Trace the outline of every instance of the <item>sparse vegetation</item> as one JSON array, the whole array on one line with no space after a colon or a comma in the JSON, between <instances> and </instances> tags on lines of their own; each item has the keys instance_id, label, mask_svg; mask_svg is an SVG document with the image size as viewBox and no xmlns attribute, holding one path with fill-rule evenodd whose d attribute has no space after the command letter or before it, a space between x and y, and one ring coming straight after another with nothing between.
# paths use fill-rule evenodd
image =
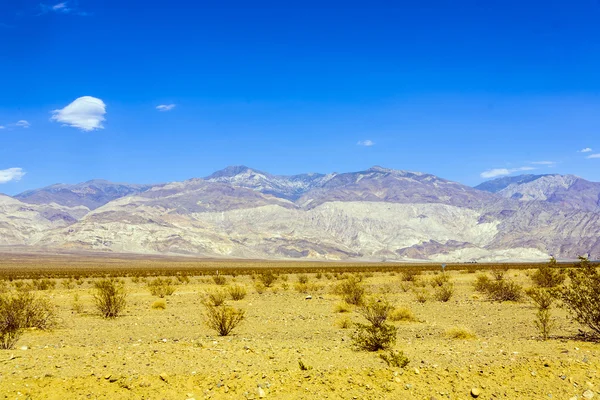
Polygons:
<instances>
[{"instance_id":1,"label":"sparse vegetation","mask_svg":"<svg viewBox=\"0 0 600 400\"><path fill-rule=\"evenodd\" d=\"M127 296L123 282L119 280L111 279L104 279L94 283L95 292L94 292L93 296L96 307L100 313L105 318L115 318L122 313L126 305L126 300Z\"/></svg>"},{"instance_id":2,"label":"sparse vegetation","mask_svg":"<svg viewBox=\"0 0 600 400\"><path fill-rule=\"evenodd\" d=\"M385 361L388 366L392 367L403 368L408 365L410 361L405 355L402 351L392 350L391 349L386 352L379 353L379 357L384 361Z\"/></svg>"},{"instance_id":3,"label":"sparse vegetation","mask_svg":"<svg viewBox=\"0 0 600 400\"><path fill-rule=\"evenodd\" d=\"M172 295L176 290L172 283L171 278L165 278L165 279L158 277L148 282L147 286L150 292L153 296L157 296L161 298Z\"/></svg>"},{"instance_id":4,"label":"sparse vegetation","mask_svg":"<svg viewBox=\"0 0 600 400\"><path fill-rule=\"evenodd\" d=\"M9 349L13 347L21 335L23 329L28 328L34 328L42 330L51 329L56 323L56 316L55 307L48 300L36 296L30 292L23 291L12 295L4 294L0 295L0 348L5 349Z\"/></svg>"},{"instance_id":5,"label":"sparse vegetation","mask_svg":"<svg viewBox=\"0 0 600 400\"><path fill-rule=\"evenodd\" d=\"M531 278L534 284L539 287L544 288L553 288L562 285L566 277L565 273L557 268L557 263L556 259L552 256L548 264L542 265L532 274Z\"/></svg>"},{"instance_id":6,"label":"sparse vegetation","mask_svg":"<svg viewBox=\"0 0 600 400\"><path fill-rule=\"evenodd\" d=\"M157 300L152 303L151 308L157 310L162 310L166 309L166 304L165 300L161 299L162 300Z\"/></svg>"},{"instance_id":7,"label":"sparse vegetation","mask_svg":"<svg viewBox=\"0 0 600 400\"><path fill-rule=\"evenodd\" d=\"M358 323L355 324L356 329L352 336L353 344L356 349L368 351L375 351L387 349L396 343L397 327L386 323L389 315L394 308L389 302L382 300L377 301L372 299L359 307L359 312L368 322L368 324Z\"/></svg>"},{"instance_id":8,"label":"sparse vegetation","mask_svg":"<svg viewBox=\"0 0 600 400\"><path fill-rule=\"evenodd\" d=\"M216 291L211 291L206 293L206 296L204 300L204 303L209 306L220 306L224 304L227 298L227 294L225 291L221 290L214 290Z\"/></svg>"},{"instance_id":9,"label":"sparse vegetation","mask_svg":"<svg viewBox=\"0 0 600 400\"><path fill-rule=\"evenodd\" d=\"M344 317L337 319L335 325L341 329L347 329L351 327L352 326L352 322L350 318L348 317Z\"/></svg>"},{"instance_id":10,"label":"sparse vegetation","mask_svg":"<svg viewBox=\"0 0 600 400\"><path fill-rule=\"evenodd\" d=\"M405 307L398 307L391 311L389 315L389 320L397 322L398 321L403 321L407 322L416 321L416 319L413 313L409 308Z\"/></svg>"},{"instance_id":11,"label":"sparse vegetation","mask_svg":"<svg viewBox=\"0 0 600 400\"><path fill-rule=\"evenodd\" d=\"M476 338L476 335L472 333L469 329L462 327L453 327L455 328L451 328L446 331L446 335L450 338L454 339L467 340L471 340Z\"/></svg>"},{"instance_id":12,"label":"sparse vegetation","mask_svg":"<svg viewBox=\"0 0 600 400\"><path fill-rule=\"evenodd\" d=\"M474 287L476 291L486 294L489 300L502 302L505 301L521 301L523 294L523 290L521 285L509 279L505 279L505 270L498 269L493 271L495 272L494 279L490 279L487 275L478 275L475 282Z\"/></svg>"},{"instance_id":13,"label":"sparse vegetation","mask_svg":"<svg viewBox=\"0 0 600 400\"><path fill-rule=\"evenodd\" d=\"M345 302L352 305L361 305L366 292L365 289L357 278L353 277L349 277L349 278L342 281L334 287L334 293L340 295Z\"/></svg>"},{"instance_id":14,"label":"sparse vegetation","mask_svg":"<svg viewBox=\"0 0 600 400\"><path fill-rule=\"evenodd\" d=\"M413 291L415 298L415 300L419 303L425 303L429 298L429 293L426 289L422 288L424 289L414 289Z\"/></svg>"},{"instance_id":15,"label":"sparse vegetation","mask_svg":"<svg viewBox=\"0 0 600 400\"><path fill-rule=\"evenodd\" d=\"M334 312L339 313L347 313L351 311L351 308L349 304L345 302L341 302L337 303L334 309Z\"/></svg>"},{"instance_id":16,"label":"sparse vegetation","mask_svg":"<svg viewBox=\"0 0 600 400\"><path fill-rule=\"evenodd\" d=\"M269 270L263 273L259 274L258 278L260 281L264 286L264 287L269 288L274 284L277 279L277 278L273 273L273 272Z\"/></svg>"},{"instance_id":17,"label":"sparse vegetation","mask_svg":"<svg viewBox=\"0 0 600 400\"><path fill-rule=\"evenodd\" d=\"M569 270L568 273L570 280L569 284L562 286L557 292L558 297L562 300L563 305L568 309L574 319L581 324L589 328L595 336L600 336L600 274L597 268L592 265L586 257L579 257L580 261L579 267Z\"/></svg>"},{"instance_id":18,"label":"sparse vegetation","mask_svg":"<svg viewBox=\"0 0 600 400\"><path fill-rule=\"evenodd\" d=\"M451 282L447 282L442 285L437 287L436 288L433 295L435 299L441 302L447 302L450 300L454 293L454 286Z\"/></svg>"},{"instance_id":19,"label":"sparse vegetation","mask_svg":"<svg viewBox=\"0 0 600 400\"><path fill-rule=\"evenodd\" d=\"M219 336L228 336L243 320L246 313L242 310L236 309L225 305L217 306L209 304L206 304L205 322L208 327L216 331Z\"/></svg>"},{"instance_id":20,"label":"sparse vegetation","mask_svg":"<svg viewBox=\"0 0 600 400\"><path fill-rule=\"evenodd\" d=\"M218 273L212 277L214 283L217 285L221 286L226 284L227 280L225 276L219 275Z\"/></svg>"},{"instance_id":21,"label":"sparse vegetation","mask_svg":"<svg viewBox=\"0 0 600 400\"><path fill-rule=\"evenodd\" d=\"M554 301L554 298L548 289L540 288L533 288L526 291L527 294L536 306L537 308L535 324L543 340L547 340L554 325L553 321L552 321L550 309Z\"/></svg>"},{"instance_id":22,"label":"sparse vegetation","mask_svg":"<svg viewBox=\"0 0 600 400\"><path fill-rule=\"evenodd\" d=\"M238 301L244 299L247 294L246 288L244 286L238 285L233 285L228 288L228 293L230 297L233 301Z\"/></svg>"}]
</instances>

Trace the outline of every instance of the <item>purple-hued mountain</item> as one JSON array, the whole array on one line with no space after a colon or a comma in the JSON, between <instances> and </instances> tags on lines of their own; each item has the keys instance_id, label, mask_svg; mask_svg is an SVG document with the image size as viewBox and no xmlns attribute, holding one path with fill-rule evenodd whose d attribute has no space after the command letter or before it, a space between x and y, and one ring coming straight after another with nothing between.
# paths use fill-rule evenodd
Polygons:
<instances>
[{"instance_id":1,"label":"purple-hued mountain","mask_svg":"<svg viewBox=\"0 0 600 400\"><path fill-rule=\"evenodd\" d=\"M23 193L14 197L0 195L0 246L18 246L75 251L96 251L150 254L182 254L221 257L283 259L400 261L404 260L463 261L542 260L553 254L560 258L574 258L580 254L600 254L600 212L598 204L600 185L571 175L529 175L492 180L473 188L429 174L373 167L363 171L325 174L311 173L287 176L274 175L244 166L233 166L216 172L205 178L157 185L119 184L96 180L74 185L55 185Z\"/></svg>"}]
</instances>

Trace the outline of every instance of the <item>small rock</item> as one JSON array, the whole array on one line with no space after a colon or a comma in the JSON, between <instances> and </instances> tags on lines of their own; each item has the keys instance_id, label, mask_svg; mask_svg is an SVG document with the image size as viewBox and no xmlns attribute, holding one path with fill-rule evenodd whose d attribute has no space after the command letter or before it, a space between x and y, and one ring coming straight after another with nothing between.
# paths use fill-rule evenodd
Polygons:
<instances>
[{"instance_id":1,"label":"small rock","mask_svg":"<svg viewBox=\"0 0 600 400\"><path fill-rule=\"evenodd\" d=\"M537 374L537 372L535 371L531 371L531 376L534 376L534 378Z\"/></svg>"},{"instance_id":2,"label":"small rock","mask_svg":"<svg viewBox=\"0 0 600 400\"><path fill-rule=\"evenodd\" d=\"M266 395L265 391L261 388L259 386L258 390L258 394L259 398L265 398L266 396Z\"/></svg>"},{"instance_id":3,"label":"small rock","mask_svg":"<svg viewBox=\"0 0 600 400\"><path fill-rule=\"evenodd\" d=\"M104 376L104 378L105 380L109 380L111 378L111 374L108 374Z\"/></svg>"},{"instance_id":4,"label":"small rock","mask_svg":"<svg viewBox=\"0 0 600 400\"><path fill-rule=\"evenodd\" d=\"M28 346L22 346L21 345L20 350L28 350Z\"/></svg>"},{"instance_id":5,"label":"small rock","mask_svg":"<svg viewBox=\"0 0 600 400\"><path fill-rule=\"evenodd\" d=\"M593 394L595 393L590 390L587 390L582 394L583 398L588 399L592 399L595 395Z\"/></svg>"},{"instance_id":6,"label":"small rock","mask_svg":"<svg viewBox=\"0 0 600 400\"><path fill-rule=\"evenodd\" d=\"M305 300L311 300L312 298L312 296L311 295L307 295L305 298Z\"/></svg>"},{"instance_id":7,"label":"small rock","mask_svg":"<svg viewBox=\"0 0 600 400\"><path fill-rule=\"evenodd\" d=\"M470 393L473 398L476 398L480 396L481 392L479 388L472 388Z\"/></svg>"},{"instance_id":8,"label":"small rock","mask_svg":"<svg viewBox=\"0 0 600 400\"><path fill-rule=\"evenodd\" d=\"M419 369L415 367L413 370L413 371L416 375L420 374L420 373Z\"/></svg>"},{"instance_id":9,"label":"small rock","mask_svg":"<svg viewBox=\"0 0 600 400\"><path fill-rule=\"evenodd\" d=\"M165 373L161 373L159 376L160 379L165 382L168 382L168 375Z\"/></svg>"}]
</instances>

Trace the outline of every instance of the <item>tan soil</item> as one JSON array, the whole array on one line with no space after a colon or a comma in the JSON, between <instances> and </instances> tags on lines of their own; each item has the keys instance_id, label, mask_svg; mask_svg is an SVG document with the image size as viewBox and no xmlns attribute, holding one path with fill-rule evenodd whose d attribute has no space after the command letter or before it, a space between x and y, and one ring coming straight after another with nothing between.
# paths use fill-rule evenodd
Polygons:
<instances>
[{"instance_id":1,"label":"tan soil","mask_svg":"<svg viewBox=\"0 0 600 400\"><path fill-rule=\"evenodd\" d=\"M167 310L152 310L151 305L157 298L150 295L144 283L134 283L128 278L129 303L124 316L111 320L103 320L94 311L89 282L70 290L59 285L54 290L39 292L59 307L60 326L51 332L27 331L12 350L0 350L0 398L33 399L205 399L279 398L284 399L471 399L471 388L480 388L480 399L581 399L584 392L590 389L599 398L599 344L575 340L579 326L569 320L563 310L554 310L557 326L550 341L538 340L533 321L535 310L527 301L519 303L491 303L473 291L474 274L450 272L457 291L449 303L441 303L431 299L424 304L416 303L413 293L401 291L400 276L380 273L363 280L371 293L392 292L385 295L396 305L410 307L420 322L394 322L399 329L396 348L405 352L411 362L405 369L388 367L375 353L353 351L350 339L351 329L339 329L335 321L348 315L356 322L362 319L357 313L339 314L333 311L340 298L330 292L337 279L316 279L312 273L309 280L322 288L310 291L313 300L305 300L306 295L293 289L297 276L289 275L287 290L282 289L282 280L276 282L277 292L257 293L249 276L237 276L235 282L246 286L249 294L244 300L228 304L246 310L246 319L229 337L218 337L203 324L201 293L218 288L207 278L192 277L190 283L178 285L175 294L167 298ZM445 332L452 327L466 327L477 336L474 340L450 339ZM85 310L82 315L71 311L74 293L79 294ZM527 271L510 271L509 276L528 286ZM301 371L298 359L313 369Z\"/></svg>"}]
</instances>

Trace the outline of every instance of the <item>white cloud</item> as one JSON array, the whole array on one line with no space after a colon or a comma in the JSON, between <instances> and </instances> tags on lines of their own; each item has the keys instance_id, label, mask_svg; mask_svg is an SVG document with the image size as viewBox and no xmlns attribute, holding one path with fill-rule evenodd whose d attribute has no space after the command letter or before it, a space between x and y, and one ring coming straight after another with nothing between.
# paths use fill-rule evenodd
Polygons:
<instances>
[{"instance_id":1,"label":"white cloud","mask_svg":"<svg viewBox=\"0 0 600 400\"><path fill-rule=\"evenodd\" d=\"M516 172L535 170L537 168L526 166L522 167L509 169L505 168L493 169L482 172L480 175L483 178L493 178L501 176L509 175Z\"/></svg>"},{"instance_id":2,"label":"white cloud","mask_svg":"<svg viewBox=\"0 0 600 400\"><path fill-rule=\"evenodd\" d=\"M592 152L592 149L588 147L587 147L583 149L578 152L584 153L591 152Z\"/></svg>"},{"instance_id":3,"label":"white cloud","mask_svg":"<svg viewBox=\"0 0 600 400\"><path fill-rule=\"evenodd\" d=\"M15 126L25 128L29 128L31 125L28 121L24 120L20 120L14 124Z\"/></svg>"},{"instance_id":4,"label":"white cloud","mask_svg":"<svg viewBox=\"0 0 600 400\"><path fill-rule=\"evenodd\" d=\"M531 164L538 165L543 165L552 166L556 164L556 162L552 161L537 161L535 162L531 162Z\"/></svg>"},{"instance_id":5,"label":"white cloud","mask_svg":"<svg viewBox=\"0 0 600 400\"><path fill-rule=\"evenodd\" d=\"M373 141L369 140L365 140L361 141L359 141L358 140L357 145L368 147L369 147L373 146L375 143Z\"/></svg>"},{"instance_id":6,"label":"white cloud","mask_svg":"<svg viewBox=\"0 0 600 400\"><path fill-rule=\"evenodd\" d=\"M84 96L77 99L62 109L52 111L53 115L50 120L63 123L63 125L78 128L84 131L92 131L96 129L103 129L102 121L105 121L106 107L102 100L91 96Z\"/></svg>"},{"instance_id":7,"label":"white cloud","mask_svg":"<svg viewBox=\"0 0 600 400\"><path fill-rule=\"evenodd\" d=\"M163 112L172 110L172 109L176 107L176 105L174 104L170 104L166 105L159 105L155 108L158 110Z\"/></svg>"},{"instance_id":8,"label":"white cloud","mask_svg":"<svg viewBox=\"0 0 600 400\"><path fill-rule=\"evenodd\" d=\"M600 158L600 153L595 153L597 154L592 154L586 157L586 158L590 159L593 159Z\"/></svg>"},{"instance_id":9,"label":"white cloud","mask_svg":"<svg viewBox=\"0 0 600 400\"><path fill-rule=\"evenodd\" d=\"M5 127L4 126L0 126L0 129L5 129Z\"/></svg>"},{"instance_id":10,"label":"white cloud","mask_svg":"<svg viewBox=\"0 0 600 400\"><path fill-rule=\"evenodd\" d=\"M25 174L25 172L23 172L22 168L8 168L10 169L0 170L0 184L6 183L12 181L19 181Z\"/></svg>"},{"instance_id":11,"label":"white cloud","mask_svg":"<svg viewBox=\"0 0 600 400\"><path fill-rule=\"evenodd\" d=\"M66 12L67 9L68 11L67 5L66 7L66 2L62 2L50 7L55 11L59 11Z\"/></svg>"}]
</instances>

